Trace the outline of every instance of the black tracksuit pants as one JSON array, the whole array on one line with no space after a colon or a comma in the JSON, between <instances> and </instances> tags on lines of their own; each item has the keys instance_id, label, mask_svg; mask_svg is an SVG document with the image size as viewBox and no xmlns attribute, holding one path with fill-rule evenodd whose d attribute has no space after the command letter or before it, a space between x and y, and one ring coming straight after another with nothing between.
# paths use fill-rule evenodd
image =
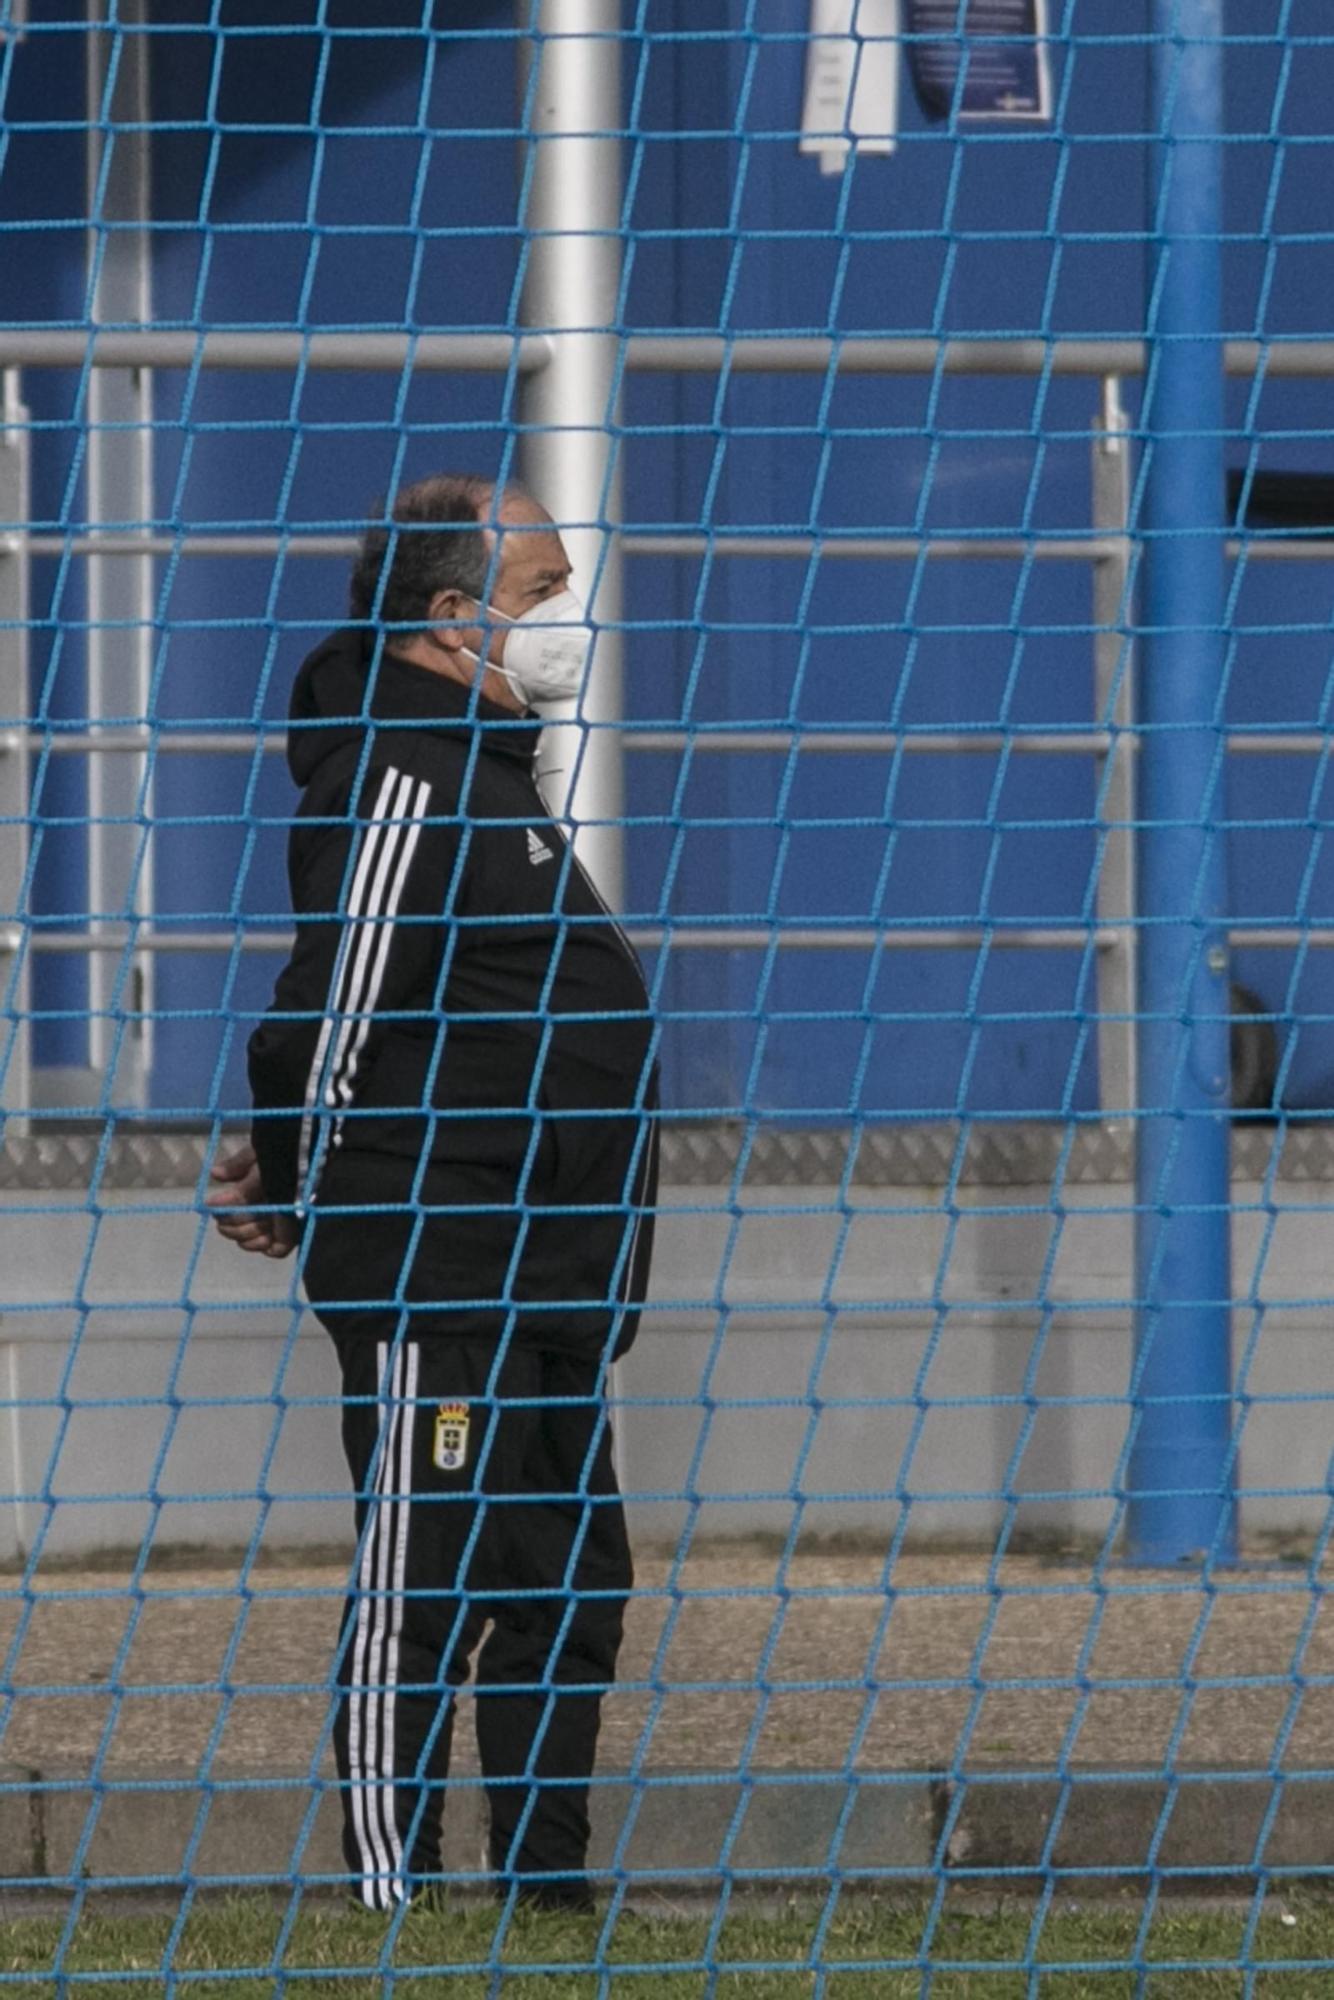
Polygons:
<instances>
[{"instance_id":1,"label":"black tracksuit pants","mask_svg":"<svg viewBox=\"0 0 1334 2000\"><path fill-rule=\"evenodd\" d=\"M452 1690L467 1680L470 1656L489 1622L476 1667L476 1732L490 1816L489 1864L497 1876L577 1898L589 1840L588 1785L596 1750L602 1689L613 1677L633 1570L612 1460L610 1428L596 1365L520 1346L502 1357L495 1347L428 1338L341 1344L345 1388L344 1443L357 1492L358 1556L340 1643L335 1744L345 1810L345 1855L369 1907L386 1908L440 1870L441 1813L452 1731Z\"/></svg>"},{"instance_id":2,"label":"black tracksuit pants","mask_svg":"<svg viewBox=\"0 0 1334 2000\"><path fill-rule=\"evenodd\" d=\"M489 1862L500 1886L552 1901L585 1899L590 1787L604 1687L613 1680L632 1568L604 1395L607 1360L629 1342L646 1281L655 1196L653 1134L641 1126L633 1206L625 1206L626 1150L612 1147L604 1193L583 1190L584 1214L547 1215L557 1245L578 1228L582 1259L577 1299L524 1312L524 1272L542 1246L530 1210L500 1176L486 1189L474 1170L433 1169L408 1192L397 1162L337 1154L326 1168L306 1248L304 1279L313 1308L335 1338L344 1376L343 1440L356 1495L358 1550L340 1638L335 1746L344 1810L344 1852L364 1904L386 1910L441 1872L441 1822L454 1704L477 1644L475 1720L490 1822ZM600 1351L587 1352L588 1307L620 1302ZM583 1336L561 1347L562 1321Z\"/></svg>"}]
</instances>

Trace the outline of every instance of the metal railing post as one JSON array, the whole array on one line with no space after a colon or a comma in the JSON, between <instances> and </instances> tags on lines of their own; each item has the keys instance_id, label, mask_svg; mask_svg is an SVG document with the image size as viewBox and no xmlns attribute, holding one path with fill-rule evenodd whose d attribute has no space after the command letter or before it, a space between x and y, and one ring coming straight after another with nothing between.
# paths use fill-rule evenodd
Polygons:
<instances>
[{"instance_id":1,"label":"metal railing post","mask_svg":"<svg viewBox=\"0 0 1334 2000\"><path fill-rule=\"evenodd\" d=\"M30 846L30 755L26 735L21 735L0 762L0 923L19 932L17 949L0 959L0 1129L9 1138L27 1132L25 1113L31 1103L31 1037L30 958L21 929L28 914L27 886ZM0 689L0 702L8 714L24 715L30 708L28 664L28 557L23 529L29 518L29 433L15 370L0 375L3 405L0 411Z\"/></svg>"},{"instance_id":2,"label":"metal railing post","mask_svg":"<svg viewBox=\"0 0 1334 2000\"><path fill-rule=\"evenodd\" d=\"M109 19L107 0L88 0L87 72L89 217L88 254L90 320L123 326L152 321L147 222L150 217L148 37L143 31L144 0L122 0ZM143 725L141 754L90 758L88 769L88 892L92 935L126 918L152 919L150 731ZM85 387L87 510L93 550L101 533L152 521L152 387L147 368L90 370ZM88 619L87 660L89 721L111 716L122 734L126 717L146 716L152 672L154 575L151 557L125 560L90 552L87 567ZM138 1106L148 1100L154 957L127 945L125 957L90 956L88 1054L92 1078L75 1087L75 1097Z\"/></svg>"},{"instance_id":3,"label":"metal railing post","mask_svg":"<svg viewBox=\"0 0 1334 2000\"><path fill-rule=\"evenodd\" d=\"M519 0L520 97L526 135L521 223L529 237L521 312L525 328L546 335L551 350L547 366L520 377L521 478L559 524L574 570L573 587L584 595L598 633L590 676L580 701L553 711L539 760L551 809L577 826L576 849L611 907L623 906L621 715L621 559L616 537L621 483L617 444L617 322L621 276L620 0Z\"/></svg>"},{"instance_id":4,"label":"metal railing post","mask_svg":"<svg viewBox=\"0 0 1334 2000\"><path fill-rule=\"evenodd\" d=\"M1230 1360L1230 1111L1227 892L1223 828L1224 521L1223 512L1223 349L1221 337L1222 0L1154 0L1150 62L1153 128L1159 135L1149 303L1153 359L1146 391L1145 644L1139 687L1140 1106L1135 1214L1137 1329L1128 1489L1127 1554L1143 1564L1234 1556L1236 1543Z\"/></svg>"},{"instance_id":5,"label":"metal railing post","mask_svg":"<svg viewBox=\"0 0 1334 2000\"><path fill-rule=\"evenodd\" d=\"M1104 381L1103 405L1092 442L1092 522L1097 541L1110 544L1092 560L1095 725L1110 733L1106 749L1097 757L1099 852L1095 905L1099 925L1115 927L1115 940L1097 956L1098 1064L1100 1110L1113 1123L1129 1117L1137 1101L1135 997L1137 956L1134 832L1135 770L1130 604L1131 548L1128 531L1130 510L1130 440L1117 377Z\"/></svg>"}]
</instances>

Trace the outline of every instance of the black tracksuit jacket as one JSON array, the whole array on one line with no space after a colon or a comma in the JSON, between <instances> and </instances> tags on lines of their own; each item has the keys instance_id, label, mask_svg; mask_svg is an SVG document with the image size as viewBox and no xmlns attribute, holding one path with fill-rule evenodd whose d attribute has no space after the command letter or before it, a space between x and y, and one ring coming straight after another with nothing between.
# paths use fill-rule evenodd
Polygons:
<instances>
[{"instance_id":1,"label":"black tracksuit jacket","mask_svg":"<svg viewBox=\"0 0 1334 2000\"><path fill-rule=\"evenodd\" d=\"M655 1180L653 1027L639 960L544 806L532 775L539 724L515 718L465 687L383 650L373 632L337 631L304 662L293 690L288 759L302 796L289 841L289 879L298 937L270 1008L249 1041L254 1143L267 1202L306 1213L337 1205L398 1204L399 1213L344 1216L339 1258L307 1259L307 1291L367 1306L338 1320L339 1329L384 1337L383 1307L402 1297L404 1245L415 1216L412 1293L422 1329L493 1335L520 1303L519 1336L590 1354L629 1345L646 1268Z\"/></svg>"}]
</instances>

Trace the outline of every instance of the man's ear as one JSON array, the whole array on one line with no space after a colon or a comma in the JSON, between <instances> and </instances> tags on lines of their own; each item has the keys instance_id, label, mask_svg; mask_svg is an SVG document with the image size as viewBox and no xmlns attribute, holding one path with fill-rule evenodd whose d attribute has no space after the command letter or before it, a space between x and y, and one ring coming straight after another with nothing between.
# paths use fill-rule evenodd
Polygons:
<instances>
[{"instance_id":1,"label":"man's ear","mask_svg":"<svg viewBox=\"0 0 1334 2000\"><path fill-rule=\"evenodd\" d=\"M466 619L475 609L473 602L455 588L437 592L428 605L428 615L437 643L450 652L461 650L468 635L464 625L458 621Z\"/></svg>"}]
</instances>

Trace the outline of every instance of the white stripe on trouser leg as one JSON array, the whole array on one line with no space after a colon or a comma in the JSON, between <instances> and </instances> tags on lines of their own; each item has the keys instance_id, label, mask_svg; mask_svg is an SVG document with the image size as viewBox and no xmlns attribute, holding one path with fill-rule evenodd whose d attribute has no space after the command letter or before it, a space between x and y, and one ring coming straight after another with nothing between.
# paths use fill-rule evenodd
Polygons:
<instances>
[{"instance_id":1,"label":"white stripe on trouser leg","mask_svg":"<svg viewBox=\"0 0 1334 2000\"><path fill-rule=\"evenodd\" d=\"M400 1443L405 1426L405 1350L400 1344L394 1351L391 1424L387 1435L379 1485L381 1532L377 1543L375 1567L375 1617L371 1630L368 1669L368 1704L365 1737L365 1764L374 1786L365 1794L376 1847L388 1856L389 1878L383 1885L385 1907L405 1896L401 1877L401 1848L393 1806L393 1742L388 1727L391 1634L396 1609L392 1589L393 1564L399 1521L406 1507L406 1491L400 1476Z\"/></svg>"},{"instance_id":2,"label":"white stripe on trouser leg","mask_svg":"<svg viewBox=\"0 0 1334 2000\"><path fill-rule=\"evenodd\" d=\"M397 1450L398 1461L386 1651L381 1680L383 1695L381 1768L384 1780L381 1790L383 1823L394 1862L396 1894L405 1895L403 1845L396 1814L396 1692L398 1684L412 1490L412 1448L418 1377L419 1348L412 1342L405 1345L406 1366Z\"/></svg>"},{"instance_id":3,"label":"white stripe on trouser leg","mask_svg":"<svg viewBox=\"0 0 1334 2000\"><path fill-rule=\"evenodd\" d=\"M375 1768L376 1690L373 1679L380 1651L379 1635L385 1608L384 1584L385 1558L393 1528L389 1497L396 1474L396 1445L401 1409L399 1391L402 1369L402 1354L395 1349L387 1405L382 1406L375 1486L359 1564L357 1622L349 1690L348 1773L353 1831L362 1862L361 1899L371 1908L388 1908L397 1893L390 1856L379 1825L378 1798L372 1796L372 1787L379 1775ZM382 1382L389 1351L388 1343L377 1344L377 1384Z\"/></svg>"},{"instance_id":4,"label":"white stripe on trouser leg","mask_svg":"<svg viewBox=\"0 0 1334 2000\"><path fill-rule=\"evenodd\" d=\"M370 1698L368 1663L372 1629L379 1612L374 1592L378 1549L384 1527L381 1492L392 1457L393 1404L381 1404L375 1485L370 1501L370 1518L364 1533L359 1567L356 1634L348 1695L349 1711L348 1758L352 1826L362 1865L361 1899L371 1908L384 1907L382 1880L389 1875L389 1856L383 1849L368 1795L368 1778L363 1748ZM377 1344L377 1395L381 1395L388 1346Z\"/></svg>"}]
</instances>

